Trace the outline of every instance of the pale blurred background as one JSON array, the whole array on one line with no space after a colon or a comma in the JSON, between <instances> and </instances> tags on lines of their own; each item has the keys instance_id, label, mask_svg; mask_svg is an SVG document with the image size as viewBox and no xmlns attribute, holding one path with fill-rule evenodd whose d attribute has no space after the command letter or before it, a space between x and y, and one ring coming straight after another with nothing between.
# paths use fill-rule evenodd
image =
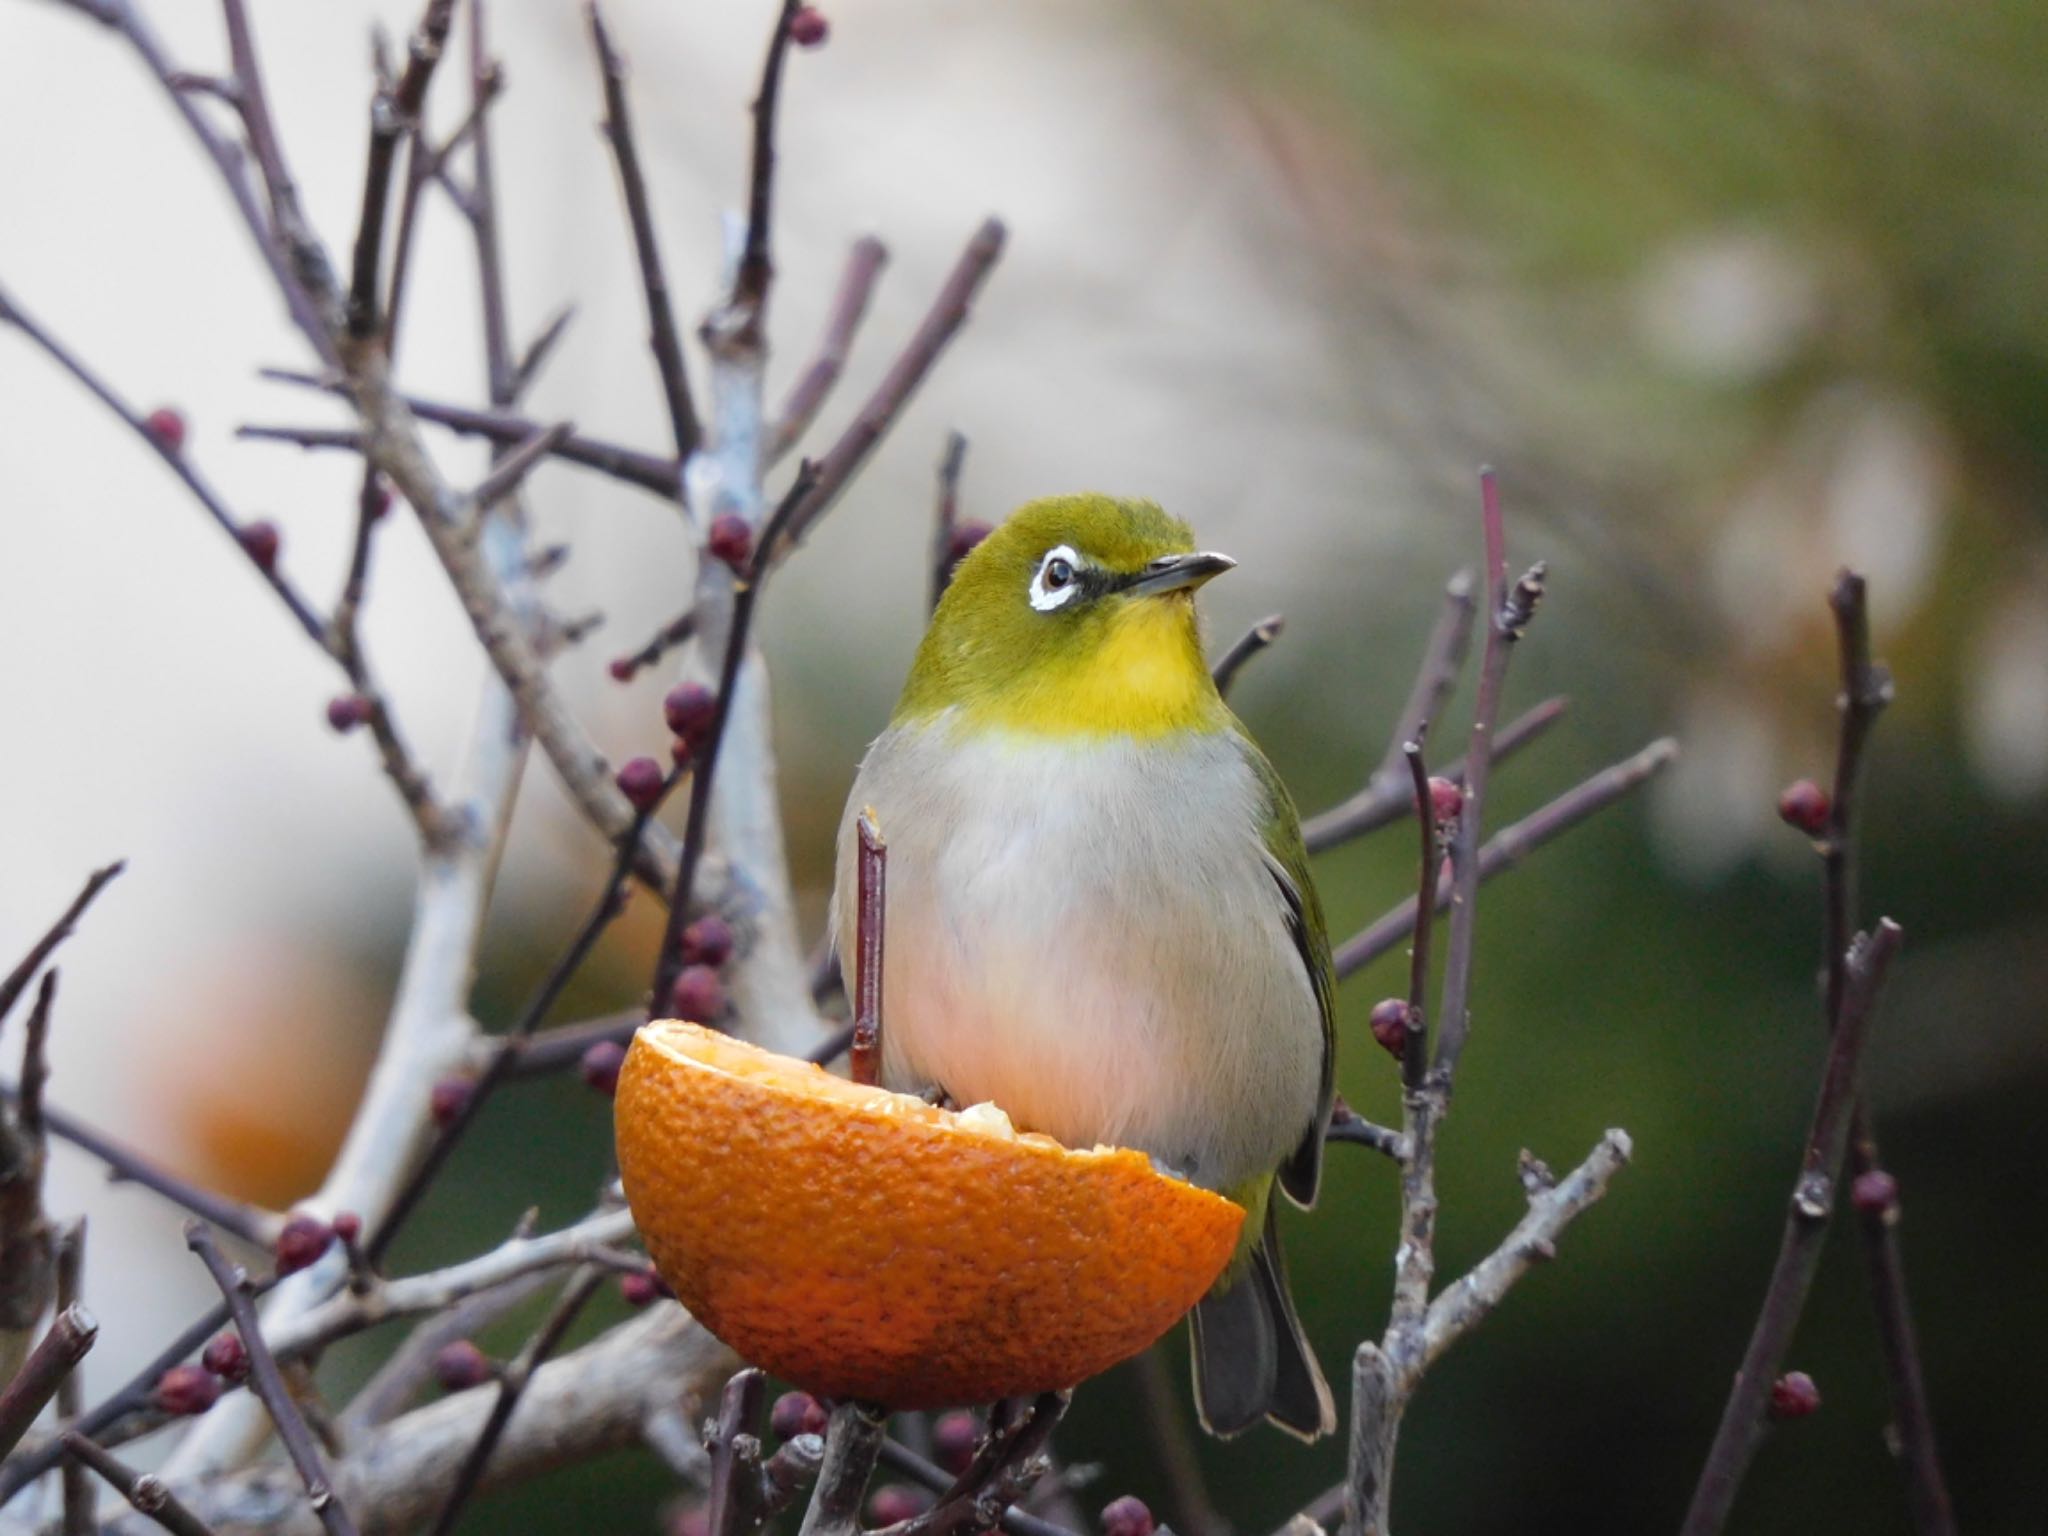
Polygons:
<instances>
[{"instance_id":1,"label":"pale blurred background","mask_svg":"<svg viewBox=\"0 0 2048 1536\"><path fill-rule=\"evenodd\" d=\"M866 0L832 9L829 45L792 58L785 100L773 325L776 396L814 345L847 244L874 232L893 253L824 440L889 362L978 220L1000 213L1012 242L961 340L766 604L792 855L814 919L841 797L860 748L885 717L921 623L933 466L949 427L970 436L963 510L990 519L1034 494L1089 488L1156 497L1243 564L1204 598L1218 644L1277 608L1287 634L1241 681L1238 704L1311 810L1355 786L1405 689L1443 576L1476 553L1476 465L1500 467L1517 558L1550 557L1554 597L1518 661L1511 704L1570 691L1568 723L1499 780L1504 817L1666 730L1687 754L1658 791L1543 855L1485 903L1476 1029L1446 1154L1446 1263L1476 1258L1513 1217L1515 1148L1570 1161L1609 1123L1634 1132L1640 1160L1541 1275L1430 1382L1403 1443L1396 1515L1434 1530L1644 1530L1675 1525L1760 1291L1816 1070L1814 860L1771 810L1786 779L1825 775L1833 723L1826 585L1845 560L1869 573L1879 642L1901 685L1873 759L1867 897L1910 935L1873 1066L1942 1436L1966 1529L2040 1530L2047 1332L2033 1304L2048 1243L2036 1116L2048 1075L2048 801L2048 287L2048 8L1609 3L938 4ZM322 723L336 677L152 456L10 331L0 330L1 943L22 948L98 862L131 862L64 956L53 1097L198 1177L279 1205L316 1183L374 1047L408 914L413 839L362 743ZM283 527L285 568L325 602L345 563L356 477L348 460L233 439L241 422L339 422L334 407L254 377L258 365L309 362L183 126L113 38L48 0L0 0L0 281L139 405L183 408L192 452L239 510ZM509 92L496 114L514 324L529 336L566 301L579 309L531 412L653 449L665 434L580 4L519 0L493 19ZM770 6L611 0L671 277L687 319L711 298ZM555 672L608 752L659 751L658 677L622 689L603 670L686 601L690 544L667 505L568 467L534 478L536 537L574 544L555 604L608 622ZM1766 1445L1737 1529L1905 1530L1854 1244L1836 1241L1796 1352L1828 1406ZM333 247L354 232L373 22L403 37L415 4L260 0L251 5L283 134L314 220ZM570 1213L604 1166L605 1106L574 1083L510 1094L403 1258L414 1264L485 1241L529 1203ZM62 1156L51 1204L93 1215L94 1388L130 1371L207 1292L165 1209ZM398 518L380 535L366 633L409 735L447 773L483 667L422 538ZM476 1011L500 1022L551 959L598 884L603 854L536 759L491 926ZM1298 1287L1331 1374L1383 1319L1392 1228L1388 1169L1343 1155L1321 1211L1289 1227ZM420 393L477 401L481 369L467 239L437 204L422 246L401 366ZM1260 1438L1212 1451L1217 1500L1244 1531L1270 1526L1337 1474L1338 1452ZM652 1529L664 1476L643 1456L479 1507L470 1528L562 1508L563 1529ZM1065 1448L1166 1507L1129 1380L1084 1391ZM1322 863L1331 920L1346 932L1404 894L1410 840L1398 833ZM1345 988L1345 1089L1369 1114L1392 1115L1391 1072L1362 1029L1397 961ZM645 924L626 926L564 1013L631 1002L649 951ZM219 16L197 0L147 6L187 65L218 67ZM436 87L438 120L460 115L462 49ZM475 474L475 450L440 438L452 474Z\"/></svg>"}]
</instances>

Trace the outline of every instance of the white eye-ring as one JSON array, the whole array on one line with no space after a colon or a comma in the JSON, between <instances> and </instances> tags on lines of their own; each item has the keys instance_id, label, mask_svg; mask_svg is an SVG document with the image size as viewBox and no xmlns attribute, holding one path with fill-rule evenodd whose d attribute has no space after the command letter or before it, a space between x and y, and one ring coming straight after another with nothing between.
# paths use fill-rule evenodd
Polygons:
<instances>
[{"instance_id":1,"label":"white eye-ring","mask_svg":"<svg viewBox=\"0 0 2048 1536\"><path fill-rule=\"evenodd\" d=\"M1030 600L1034 609L1041 612L1052 611L1071 601L1080 590L1079 570L1082 563L1077 551L1063 544L1047 552L1034 575L1029 591Z\"/></svg>"}]
</instances>

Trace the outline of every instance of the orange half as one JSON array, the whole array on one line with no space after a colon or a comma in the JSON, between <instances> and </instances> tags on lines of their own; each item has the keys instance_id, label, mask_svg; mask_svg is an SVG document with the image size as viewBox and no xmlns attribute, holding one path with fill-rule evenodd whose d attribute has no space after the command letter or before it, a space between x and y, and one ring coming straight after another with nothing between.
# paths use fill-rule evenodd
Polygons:
<instances>
[{"instance_id":1,"label":"orange half","mask_svg":"<svg viewBox=\"0 0 2048 1536\"><path fill-rule=\"evenodd\" d=\"M687 1022L658 1021L639 1030L622 1067L615 1105L617 1149L626 1197L658 1270L699 1320L744 1358L811 1392L905 1408L953 1406L1068 1387L1144 1349L1203 1296L1232 1254L1245 1211L1222 1197L1155 1170L1146 1155L1127 1149L1068 1150L1044 1135L1017 1133L992 1105L947 1112L912 1096L864 1086Z\"/></svg>"}]
</instances>

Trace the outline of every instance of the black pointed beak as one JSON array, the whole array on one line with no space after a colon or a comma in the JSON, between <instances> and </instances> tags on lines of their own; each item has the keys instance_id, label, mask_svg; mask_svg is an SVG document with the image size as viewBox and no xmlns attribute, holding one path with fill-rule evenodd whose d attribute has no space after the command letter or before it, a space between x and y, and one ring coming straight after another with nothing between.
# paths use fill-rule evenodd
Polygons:
<instances>
[{"instance_id":1,"label":"black pointed beak","mask_svg":"<svg viewBox=\"0 0 2048 1536\"><path fill-rule=\"evenodd\" d=\"M1233 568L1237 562L1225 555L1213 551L1165 556L1150 562L1129 583L1126 590L1135 595L1157 595L1193 589Z\"/></svg>"}]
</instances>

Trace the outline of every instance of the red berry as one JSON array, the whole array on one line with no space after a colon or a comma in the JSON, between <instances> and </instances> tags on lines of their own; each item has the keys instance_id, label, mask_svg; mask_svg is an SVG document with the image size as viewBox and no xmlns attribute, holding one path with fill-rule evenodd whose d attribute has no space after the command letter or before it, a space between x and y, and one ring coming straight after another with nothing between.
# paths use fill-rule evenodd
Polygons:
<instances>
[{"instance_id":1,"label":"red berry","mask_svg":"<svg viewBox=\"0 0 2048 1536\"><path fill-rule=\"evenodd\" d=\"M708 1510L704 1505L695 1505L678 1511L670 1516L665 1527L666 1536L710 1536L710 1526Z\"/></svg>"},{"instance_id":2,"label":"red berry","mask_svg":"<svg viewBox=\"0 0 2048 1536\"><path fill-rule=\"evenodd\" d=\"M802 47L813 48L821 45L828 39L830 27L828 19L815 7L806 5L799 8L791 18L789 29L790 40Z\"/></svg>"},{"instance_id":3,"label":"red berry","mask_svg":"<svg viewBox=\"0 0 2048 1536\"><path fill-rule=\"evenodd\" d=\"M704 1024L714 1023L723 1017L727 1009L726 991L717 970L710 966L700 964L685 967L673 985L670 1001L673 1016L687 1021Z\"/></svg>"},{"instance_id":4,"label":"red berry","mask_svg":"<svg viewBox=\"0 0 2048 1536\"><path fill-rule=\"evenodd\" d=\"M635 1308L647 1306L657 1300L673 1295L672 1289L652 1270L630 1272L622 1275L619 1284L622 1298Z\"/></svg>"},{"instance_id":5,"label":"red berry","mask_svg":"<svg viewBox=\"0 0 2048 1536\"><path fill-rule=\"evenodd\" d=\"M1410 1020L1410 1010L1406 1000L1399 998L1388 998L1375 1005L1369 1017L1369 1027L1375 1040L1399 1061L1403 1056L1407 1042Z\"/></svg>"},{"instance_id":6,"label":"red berry","mask_svg":"<svg viewBox=\"0 0 2048 1536\"><path fill-rule=\"evenodd\" d=\"M297 1214L288 1219L274 1242L275 1271L280 1277L304 1269L319 1259L333 1240L334 1234L332 1227L320 1218L306 1214Z\"/></svg>"},{"instance_id":7,"label":"red berry","mask_svg":"<svg viewBox=\"0 0 2048 1536\"><path fill-rule=\"evenodd\" d=\"M901 1484L886 1484L875 1489L869 1499L869 1516L877 1525L886 1526L913 1519L930 1507L930 1496L925 1491Z\"/></svg>"},{"instance_id":8,"label":"red berry","mask_svg":"<svg viewBox=\"0 0 2048 1536\"><path fill-rule=\"evenodd\" d=\"M245 552L256 566L266 573L274 570L281 544L281 535L275 524L267 520L257 520L244 525L237 533L237 537Z\"/></svg>"},{"instance_id":9,"label":"red berry","mask_svg":"<svg viewBox=\"0 0 2048 1536\"><path fill-rule=\"evenodd\" d=\"M1831 811L1831 801L1828 793L1811 780L1801 779L1788 786L1778 800L1778 814L1786 823L1812 836L1819 836L1826 828Z\"/></svg>"},{"instance_id":10,"label":"red berry","mask_svg":"<svg viewBox=\"0 0 2048 1536\"><path fill-rule=\"evenodd\" d=\"M784 1393L776 1400L771 1410L771 1428L778 1439L787 1440L801 1434L824 1434L829 1416L826 1409L810 1394L798 1391Z\"/></svg>"},{"instance_id":11,"label":"red berry","mask_svg":"<svg viewBox=\"0 0 2048 1536\"><path fill-rule=\"evenodd\" d=\"M430 1095L430 1112L436 1126L445 1128L458 1119L467 1108L474 1090L473 1080L462 1077L447 1077L434 1082Z\"/></svg>"},{"instance_id":12,"label":"red berry","mask_svg":"<svg viewBox=\"0 0 2048 1536\"><path fill-rule=\"evenodd\" d=\"M609 675L614 681L622 683L630 682L638 670L638 662L634 656L620 656L612 659L608 664L607 670Z\"/></svg>"},{"instance_id":13,"label":"red berry","mask_svg":"<svg viewBox=\"0 0 2048 1536\"><path fill-rule=\"evenodd\" d=\"M966 1410L953 1410L943 1414L933 1423L932 1440L934 1458L943 1469L957 1475L965 1471L972 1461L981 1435L981 1426L973 1413Z\"/></svg>"},{"instance_id":14,"label":"red berry","mask_svg":"<svg viewBox=\"0 0 2048 1536\"><path fill-rule=\"evenodd\" d=\"M187 434L187 424L182 412L170 407L159 407L145 416L144 425L152 439L168 452L176 454L182 450Z\"/></svg>"},{"instance_id":15,"label":"red berry","mask_svg":"<svg viewBox=\"0 0 2048 1536\"><path fill-rule=\"evenodd\" d=\"M1443 777L1432 777L1427 781L1432 816L1439 827L1453 826L1461 815L1464 802L1464 792L1459 784Z\"/></svg>"},{"instance_id":16,"label":"red berry","mask_svg":"<svg viewBox=\"0 0 2048 1536\"><path fill-rule=\"evenodd\" d=\"M202 1354L201 1363L206 1370L225 1381L239 1383L245 1380L249 1373L248 1355L243 1341L238 1332L231 1328L216 1335L206 1346Z\"/></svg>"},{"instance_id":17,"label":"red berry","mask_svg":"<svg viewBox=\"0 0 2048 1536\"><path fill-rule=\"evenodd\" d=\"M374 484L369 493L367 508L369 520L373 522L379 521L388 514L393 500L393 495L389 485L380 478Z\"/></svg>"},{"instance_id":18,"label":"red berry","mask_svg":"<svg viewBox=\"0 0 2048 1536\"><path fill-rule=\"evenodd\" d=\"M459 1339L442 1347L434 1359L434 1374L443 1391L456 1392L480 1385L494 1378L495 1368L491 1360L471 1340Z\"/></svg>"},{"instance_id":19,"label":"red berry","mask_svg":"<svg viewBox=\"0 0 2048 1536\"><path fill-rule=\"evenodd\" d=\"M722 966L731 955L734 945L734 936L730 925L716 914L702 917L688 924L682 935L682 953L686 964L699 964L716 968Z\"/></svg>"},{"instance_id":20,"label":"red berry","mask_svg":"<svg viewBox=\"0 0 2048 1536\"><path fill-rule=\"evenodd\" d=\"M1853 1180L1850 1193L1851 1203L1858 1212L1869 1215L1882 1214L1894 1208L1898 1199L1899 1187L1896 1178L1888 1172L1880 1168L1867 1171Z\"/></svg>"},{"instance_id":21,"label":"red berry","mask_svg":"<svg viewBox=\"0 0 2048 1536\"><path fill-rule=\"evenodd\" d=\"M993 526L984 521L969 519L956 523L949 538L947 549L948 562L955 565L990 535Z\"/></svg>"},{"instance_id":22,"label":"red berry","mask_svg":"<svg viewBox=\"0 0 2048 1536\"><path fill-rule=\"evenodd\" d=\"M336 1213L331 1224L335 1237L346 1244L353 1244L360 1240L362 1229L362 1219L355 1211L342 1211Z\"/></svg>"},{"instance_id":23,"label":"red berry","mask_svg":"<svg viewBox=\"0 0 2048 1536\"><path fill-rule=\"evenodd\" d=\"M194 1364L179 1364L169 1368L158 1378L153 1391L153 1401L160 1411L174 1415L197 1415L205 1412L218 1400L222 1389L220 1379L205 1367Z\"/></svg>"},{"instance_id":24,"label":"red berry","mask_svg":"<svg viewBox=\"0 0 2048 1536\"><path fill-rule=\"evenodd\" d=\"M1821 1396L1812 1378L1806 1372L1792 1371L1779 1378L1771 1387L1769 1415L1776 1419L1791 1419L1805 1417L1817 1411L1821 1405Z\"/></svg>"},{"instance_id":25,"label":"red berry","mask_svg":"<svg viewBox=\"0 0 2048 1536\"><path fill-rule=\"evenodd\" d=\"M1126 1495L1113 1501L1102 1509L1100 1518L1105 1536L1151 1536L1155 1529L1155 1521L1147 1505L1135 1496Z\"/></svg>"},{"instance_id":26,"label":"red berry","mask_svg":"<svg viewBox=\"0 0 2048 1536\"><path fill-rule=\"evenodd\" d=\"M679 738L693 747L708 731L716 715L716 697L710 690L697 683L683 683L670 690L663 700L664 717L669 729Z\"/></svg>"},{"instance_id":27,"label":"red berry","mask_svg":"<svg viewBox=\"0 0 2048 1536\"><path fill-rule=\"evenodd\" d=\"M614 781L634 809L644 812L652 810L660 801L666 777L660 765L652 757L640 756L629 760L618 771Z\"/></svg>"},{"instance_id":28,"label":"red berry","mask_svg":"<svg viewBox=\"0 0 2048 1536\"><path fill-rule=\"evenodd\" d=\"M615 1041L598 1041L587 1048L580 1060L580 1071L584 1081L592 1088L608 1096L615 1094L620 1070L626 1055L626 1047Z\"/></svg>"},{"instance_id":29,"label":"red berry","mask_svg":"<svg viewBox=\"0 0 2048 1536\"><path fill-rule=\"evenodd\" d=\"M753 531L746 519L738 514L724 513L714 519L707 534L706 551L736 571L744 571L751 556L753 545Z\"/></svg>"},{"instance_id":30,"label":"red berry","mask_svg":"<svg viewBox=\"0 0 2048 1536\"><path fill-rule=\"evenodd\" d=\"M371 714L371 707L368 700L357 694L344 694L331 699L326 708L326 718L331 728L340 733L347 733L367 722Z\"/></svg>"}]
</instances>

